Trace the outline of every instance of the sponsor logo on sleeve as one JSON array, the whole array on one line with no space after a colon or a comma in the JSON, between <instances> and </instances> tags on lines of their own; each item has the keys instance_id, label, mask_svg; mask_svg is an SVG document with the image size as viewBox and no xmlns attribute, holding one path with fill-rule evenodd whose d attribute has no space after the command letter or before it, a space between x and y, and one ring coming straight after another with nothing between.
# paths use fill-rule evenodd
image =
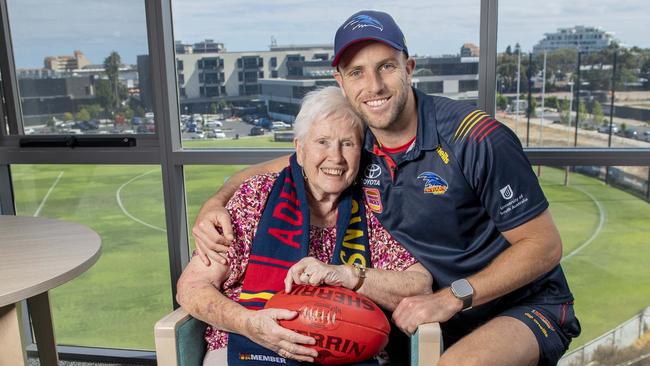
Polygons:
<instances>
[{"instance_id":1,"label":"sponsor logo on sleeve","mask_svg":"<svg viewBox=\"0 0 650 366\"><path fill-rule=\"evenodd\" d=\"M447 191L448 187L448 183L441 177L438 174L430 172L422 172L418 177L418 179L422 179L425 183L424 188L424 193L430 193L436 195L442 195Z\"/></svg>"},{"instance_id":2,"label":"sponsor logo on sleeve","mask_svg":"<svg viewBox=\"0 0 650 366\"><path fill-rule=\"evenodd\" d=\"M363 188L369 208L376 213L382 213L383 209L380 193L378 189L374 188Z\"/></svg>"},{"instance_id":3,"label":"sponsor logo on sleeve","mask_svg":"<svg viewBox=\"0 0 650 366\"><path fill-rule=\"evenodd\" d=\"M514 194L512 189L509 184L499 190L502 196L505 200L508 200L512 198Z\"/></svg>"},{"instance_id":4,"label":"sponsor logo on sleeve","mask_svg":"<svg viewBox=\"0 0 650 366\"><path fill-rule=\"evenodd\" d=\"M499 190L500 193L503 199L507 201L507 202L499 206L499 214L503 216L511 212L515 209L521 206L526 204L529 198L521 194L516 197L514 191L509 184Z\"/></svg>"}]
</instances>

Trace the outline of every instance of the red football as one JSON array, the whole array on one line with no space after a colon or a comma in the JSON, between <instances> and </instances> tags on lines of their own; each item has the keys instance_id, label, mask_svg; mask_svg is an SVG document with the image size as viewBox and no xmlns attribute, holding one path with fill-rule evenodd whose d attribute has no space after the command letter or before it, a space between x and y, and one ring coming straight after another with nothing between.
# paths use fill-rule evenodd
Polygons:
<instances>
[{"instance_id":1,"label":"red football","mask_svg":"<svg viewBox=\"0 0 650 366\"><path fill-rule=\"evenodd\" d=\"M390 330L390 325L384 313L371 299L343 287L298 285L293 287L291 292L287 294L283 291L276 294L266 303L265 308L279 308L297 311L299 315L291 320L278 322L284 327L316 339L316 343L313 347L318 351L319 355L315 363L331 365L338 365L362 361L371 358L386 346Z\"/></svg>"}]
</instances>

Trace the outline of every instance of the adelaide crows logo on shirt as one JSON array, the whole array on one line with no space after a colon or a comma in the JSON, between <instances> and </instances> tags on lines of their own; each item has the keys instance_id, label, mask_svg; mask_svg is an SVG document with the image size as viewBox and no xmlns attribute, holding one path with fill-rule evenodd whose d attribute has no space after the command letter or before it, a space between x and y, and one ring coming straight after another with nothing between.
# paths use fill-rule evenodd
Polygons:
<instances>
[{"instance_id":1,"label":"adelaide crows logo on shirt","mask_svg":"<svg viewBox=\"0 0 650 366\"><path fill-rule=\"evenodd\" d=\"M418 177L418 179L422 179L425 183L424 190L425 193L430 193L436 195L442 195L447 191L448 187L448 183L442 178L438 174L430 172L422 172Z\"/></svg>"}]
</instances>

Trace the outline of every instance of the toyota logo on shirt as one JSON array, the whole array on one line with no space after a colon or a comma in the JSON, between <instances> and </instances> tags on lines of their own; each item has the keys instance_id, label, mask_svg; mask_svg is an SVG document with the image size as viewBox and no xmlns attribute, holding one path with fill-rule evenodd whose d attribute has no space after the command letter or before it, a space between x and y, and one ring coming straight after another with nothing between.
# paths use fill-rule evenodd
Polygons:
<instances>
[{"instance_id":1,"label":"toyota logo on shirt","mask_svg":"<svg viewBox=\"0 0 650 366\"><path fill-rule=\"evenodd\" d=\"M381 174L381 168L379 165L375 164L370 164L372 165L367 166L365 170L365 177L370 179L374 179L378 178Z\"/></svg>"},{"instance_id":2,"label":"toyota logo on shirt","mask_svg":"<svg viewBox=\"0 0 650 366\"><path fill-rule=\"evenodd\" d=\"M382 171L381 167L379 165L375 164L370 164L372 165L367 166L364 173L365 173L365 179L363 179L363 185L366 186L379 186L380 184L380 179L376 179L381 175Z\"/></svg>"}]
</instances>

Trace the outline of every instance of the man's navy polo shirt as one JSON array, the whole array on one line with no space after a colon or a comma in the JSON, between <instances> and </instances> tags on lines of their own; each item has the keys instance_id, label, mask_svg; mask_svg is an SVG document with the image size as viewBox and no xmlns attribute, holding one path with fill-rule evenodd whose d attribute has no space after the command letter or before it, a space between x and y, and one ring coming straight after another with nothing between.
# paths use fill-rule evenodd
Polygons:
<instances>
[{"instance_id":1,"label":"man's navy polo shirt","mask_svg":"<svg viewBox=\"0 0 650 366\"><path fill-rule=\"evenodd\" d=\"M439 288L447 287L455 280L467 277L481 270L510 245L500 233L514 228L534 218L547 209L548 203L518 139L511 130L471 104L442 97L429 96L414 89L418 113L418 122L416 139L407 151L396 155L383 153L369 129L366 134L364 161L361 170L361 177L367 201L374 214L396 239L403 245L431 272ZM492 302L462 313L464 317L481 319L509 304L517 302L562 303L573 300L560 265L527 286Z\"/></svg>"}]
</instances>

